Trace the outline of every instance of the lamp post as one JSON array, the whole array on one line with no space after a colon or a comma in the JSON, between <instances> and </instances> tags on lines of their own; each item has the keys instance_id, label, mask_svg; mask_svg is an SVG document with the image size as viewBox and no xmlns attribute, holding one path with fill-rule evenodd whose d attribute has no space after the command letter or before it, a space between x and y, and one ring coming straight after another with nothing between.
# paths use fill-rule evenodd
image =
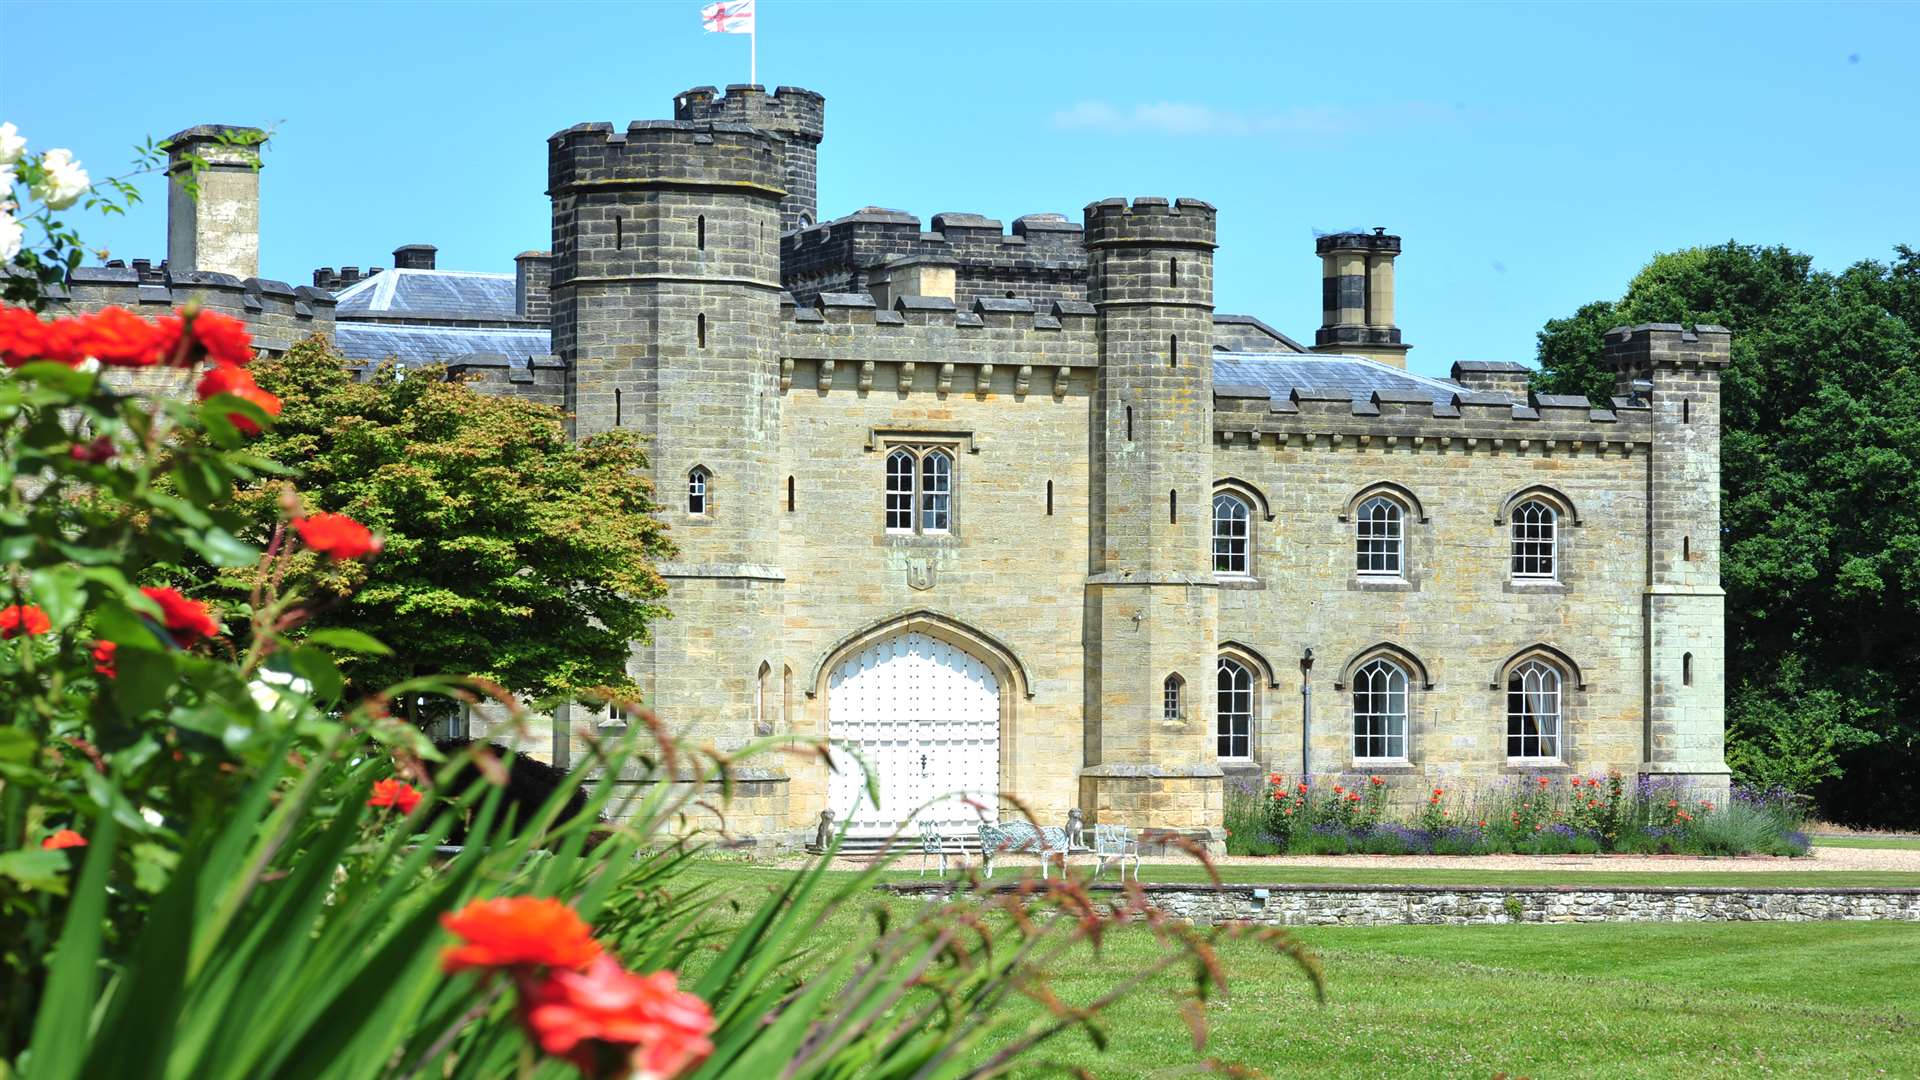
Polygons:
<instances>
[{"instance_id":1,"label":"lamp post","mask_svg":"<svg viewBox=\"0 0 1920 1080\"><path fill-rule=\"evenodd\" d=\"M1310 776L1310 758L1311 690L1310 675L1314 661L1313 650L1308 646L1302 655L1299 663L1302 675L1302 731L1301 754L1301 776L1304 781Z\"/></svg>"}]
</instances>

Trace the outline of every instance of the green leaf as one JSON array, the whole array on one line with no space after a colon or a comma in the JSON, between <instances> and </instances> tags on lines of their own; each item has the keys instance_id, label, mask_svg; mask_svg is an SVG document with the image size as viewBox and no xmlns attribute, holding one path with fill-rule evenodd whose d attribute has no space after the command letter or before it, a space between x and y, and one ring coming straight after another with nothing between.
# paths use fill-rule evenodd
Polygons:
<instances>
[{"instance_id":1,"label":"green leaf","mask_svg":"<svg viewBox=\"0 0 1920 1080\"><path fill-rule=\"evenodd\" d=\"M311 700L318 702L332 702L338 699L344 690L344 683L332 656L320 648L304 647L276 654L274 660L285 658L290 672L312 683L312 688L308 695Z\"/></svg>"},{"instance_id":2,"label":"green leaf","mask_svg":"<svg viewBox=\"0 0 1920 1080\"><path fill-rule=\"evenodd\" d=\"M122 557L119 549L84 546L57 539L52 542L52 546L73 562L89 566L101 566L116 563Z\"/></svg>"},{"instance_id":3,"label":"green leaf","mask_svg":"<svg viewBox=\"0 0 1920 1080\"><path fill-rule=\"evenodd\" d=\"M37 569L30 575L30 593L33 599L46 613L55 632L63 630L79 617L85 606L85 582L76 568L69 566L54 566Z\"/></svg>"},{"instance_id":4,"label":"green leaf","mask_svg":"<svg viewBox=\"0 0 1920 1080\"><path fill-rule=\"evenodd\" d=\"M24 849L0 853L0 875L12 879L25 889L64 895L66 890L66 874L68 867L68 857L59 850Z\"/></svg>"},{"instance_id":5,"label":"green leaf","mask_svg":"<svg viewBox=\"0 0 1920 1080\"><path fill-rule=\"evenodd\" d=\"M260 549L238 539L222 528L210 527L199 533L189 533L186 538L187 543L216 567L236 567L253 565L259 561Z\"/></svg>"},{"instance_id":6,"label":"green leaf","mask_svg":"<svg viewBox=\"0 0 1920 1080\"><path fill-rule=\"evenodd\" d=\"M143 842L132 846L130 850L135 876L135 884L142 891L152 894L158 894L164 889L180 859L180 854L153 842Z\"/></svg>"},{"instance_id":7,"label":"green leaf","mask_svg":"<svg viewBox=\"0 0 1920 1080\"><path fill-rule=\"evenodd\" d=\"M118 826L109 818L101 820L94 833L58 943L51 959L47 984L28 1048L35 1080L64 1080L78 1075L88 1043L88 1030L97 998L98 966L108 891L107 880L118 844Z\"/></svg>"},{"instance_id":8,"label":"green leaf","mask_svg":"<svg viewBox=\"0 0 1920 1080\"><path fill-rule=\"evenodd\" d=\"M28 731L15 727L0 727L0 761L22 762L29 761L39 745L38 740Z\"/></svg>"},{"instance_id":9,"label":"green leaf","mask_svg":"<svg viewBox=\"0 0 1920 1080\"><path fill-rule=\"evenodd\" d=\"M171 642L156 624L136 613L123 601L111 601L102 605L94 614L93 625L95 637L118 644L121 648L151 652L171 649ZM141 596L139 602L150 605L151 601ZM123 652L118 655L123 659L127 655Z\"/></svg>"},{"instance_id":10,"label":"green leaf","mask_svg":"<svg viewBox=\"0 0 1920 1080\"><path fill-rule=\"evenodd\" d=\"M75 398L85 398L92 392L95 376L63 364L47 361L36 361L24 365L17 369L17 377L29 379L59 390Z\"/></svg>"},{"instance_id":11,"label":"green leaf","mask_svg":"<svg viewBox=\"0 0 1920 1080\"><path fill-rule=\"evenodd\" d=\"M349 652L383 656L393 655L393 650L369 634L348 628L322 628L309 633L306 640L310 643Z\"/></svg>"},{"instance_id":12,"label":"green leaf","mask_svg":"<svg viewBox=\"0 0 1920 1080\"><path fill-rule=\"evenodd\" d=\"M160 706L177 679L177 667L172 653L131 646L115 651L115 675L111 680L113 700L122 718L132 720Z\"/></svg>"}]
</instances>

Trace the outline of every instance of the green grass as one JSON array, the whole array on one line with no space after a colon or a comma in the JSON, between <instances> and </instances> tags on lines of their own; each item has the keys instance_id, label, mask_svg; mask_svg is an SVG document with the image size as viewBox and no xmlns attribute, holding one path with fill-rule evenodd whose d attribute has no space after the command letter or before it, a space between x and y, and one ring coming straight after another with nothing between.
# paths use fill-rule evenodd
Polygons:
<instances>
[{"instance_id":1,"label":"green grass","mask_svg":"<svg viewBox=\"0 0 1920 1080\"><path fill-rule=\"evenodd\" d=\"M1328 1001L1320 1006L1297 968L1250 942L1229 942L1220 952L1230 992L1209 1008L1211 1038L1205 1054L1258 1068L1267 1076L1467 1077L1691 1077L1703 1075L1920 1075L1920 925L1881 923L1716 923L1457 927L1306 928L1296 933L1317 953L1326 972ZM1087 1068L1105 1080L1164 1076L1201 1058L1167 996L1183 981L1172 974L1107 1014L1108 1052L1097 1052L1085 1036L1073 1033L1054 1043L1020 1077L1040 1077L1042 1061ZM1638 874L1448 870L1359 875L1439 883L1621 880L1820 883L1920 876L1811 872L1768 874ZM1109 937L1101 955L1083 954L1056 972L1052 988L1068 1001L1089 1001L1119 977L1147 965L1159 946L1142 930L1124 930ZM740 901L754 901L788 872L728 864L707 869ZM853 928L875 905L906 911L914 900L876 898L833 914L822 936ZM1356 880L1351 870L1303 868L1286 872L1288 880Z\"/></svg>"},{"instance_id":2,"label":"green grass","mask_svg":"<svg viewBox=\"0 0 1920 1080\"><path fill-rule=\"evenodd\" d=\"M1486 885L1547 885L1572 884L1847 887L1891 886L1920 888L1920 872L1783 870L1779 871L1726 871L1692 870L1677 862L1672 871L1613 871L1589 868L1597 864L1586 860L1584 869L1516 870L1470 867L1438 869L1291 866L1283 862L1261 866L1229 866L1218 868L1223 881L1231 883ZM1143 865L1140 879L1147 883L1183 883L1207 881L1206 872L1195 863ZM889 872L888 880L919 880L916 856L902 864L915 868ZM1000 869L994 880L1013 879L1031 867L1031 863ZM1102 881L1117 881L1117 875L1110 867ZM931 871L924 880L934 880Z\"/></svg>"},{"instance_id":3,"label":"green grass","mask_svg":"<svg viewBox=\"0 0 1920 1080\"><path fill-rule=\"evenodd\" d=\"M1890 837L1883 838L1870 835L1858 835L1845 837L1816 839L1813 844L1817 848L1828 847L1915 850L1920 850L1920 839L1912 838Z\"/></svg>"}]
</instances>

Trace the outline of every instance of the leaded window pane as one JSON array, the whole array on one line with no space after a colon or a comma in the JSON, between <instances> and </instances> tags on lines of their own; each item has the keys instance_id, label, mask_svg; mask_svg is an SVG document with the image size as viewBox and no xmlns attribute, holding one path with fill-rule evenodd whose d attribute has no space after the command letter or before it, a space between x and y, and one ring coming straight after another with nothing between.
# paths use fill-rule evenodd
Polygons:
<instances>
[{"instance_id":1,"label":"leaded window pane","mask_svg":"<svg viewBox=\"0 0 1920 1080\"><path fill-rule=\"evenodd\" d=\"M1510 672L1508 683L1507 753L1510 758L1555 759L1560 758L1562 733L1562 677L1557 669L1538 660L1529 660Z\"/></svg>"},{"instance_id":2,"label":"leaded window pane","mask_svg":"<svg viewBox=\"0 0 1920 1080\"><path fill-rule=\"evenodd\" d=\"M1234 495L1220 494L1213 499L1212 549L1214 572L1226 574L1249 574L1250 524L1250 509L1244 501Z\"/></svg>"},{"instance_id":3,"label":"leaded window pane","mask_svg":"<svg viewBox=\"0 0 1920 1080\"><path fill-rule=\"evenodd\" d=\"M1177 674L1168 677L1163 684L1163 719L1172 722L1180 721L1184 716L1182 699L1183 681Z\"/></svg>"},{"instance_id":4,"label":"leaded window pane","mask_svg":"<svg viewBox=\"0 0 1920 1080\"><path fill-rule=\"evenodd\" d=\"M1221 758L1243 759L1250 757L1252 705L1252 675L1246 667L1233 659L1222 657L1219 662L1217 682L1217 755Z\"/></svg>"},{"instance_id":5,"label":"leaded window pane","mask_svg":"<svg viewBox=\"0 0 1920 1080\"><path fill-rule=\"evenodd\" d=\"M1359 574L1374 576L1400 576L1403 571L1403 510L1397 502L1383 497L1374 497L1361 504L1356 516L1356 569Z\"/></svg>"},{"instance_id":6,"label":"leaded window pane","mask_svg":"<svg viewBox=\"0 0 1920 1080\"><path fill-rule=\"evenodd\" d=\"M1405 759L1408 703L1408 680L1405 671L1395 663L1377 658L1362 667L1355 674L1352 685L1353 705L1354 758L1359 759Z\"/></svg>"},{"instance_id":7,"label":"leaded window pane","mask_svg":"<svg viewBox=\"0 0 1920 1080\"><path fill-rule=\"evenodd\" d=\"M923 532L948 532L950 527L952 460L942 451L935 450L926 454L922 460L921 479L921 528Z\"/></svg>"},{"instance_id":8,"label":"leaded window pane","mask_svg":"<svg viewBox=\"0 0 1920 1080\"><path fill-rule=\"evenodd\" d=\"M688 475L688 488L687 505L689 514L702 515L707 512L708 492L708 473L702 468L694 468Z\"/></svg>"},{"instance_id":9,"label":"leaded window pane","mask_svg":"<svg viewBox=\"0 0 1920 1080\"><path fill-rule=\"evenodd\" d=\"M886 499L886 529L890 532L912 532L915 471L915 458L911 452L902 449L893 451L887 458Z\"/></svg>"},{"instance_id":10,"label":"leaded window pane","mask_svg":"<svg viewBox=\"0 0 1920 1080\"><path fill-rule=\"evenodd\" d=\"M1556 533L1557 515L1550 506L1535 500L1529 500L1515 509L1512 518L1512 575L1517 578L1555 578Z\"/></svg>"}]
</instances>

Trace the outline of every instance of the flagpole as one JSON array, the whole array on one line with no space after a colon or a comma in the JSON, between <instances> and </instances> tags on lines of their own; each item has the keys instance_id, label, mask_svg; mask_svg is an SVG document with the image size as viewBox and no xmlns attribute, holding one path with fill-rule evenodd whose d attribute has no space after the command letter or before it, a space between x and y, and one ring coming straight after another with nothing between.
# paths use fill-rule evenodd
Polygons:
<instances>
[{"instance_id":1,"label":"flagpole","mask_svg":"<svg viewBox=\"0 0 1920 1080\"><path fill-rule=\"evenodd\" d=\"M750 76L749 83L757 85L757 18L758 14L756 5L750 32Z\"/></svg>"}]
</instances>

